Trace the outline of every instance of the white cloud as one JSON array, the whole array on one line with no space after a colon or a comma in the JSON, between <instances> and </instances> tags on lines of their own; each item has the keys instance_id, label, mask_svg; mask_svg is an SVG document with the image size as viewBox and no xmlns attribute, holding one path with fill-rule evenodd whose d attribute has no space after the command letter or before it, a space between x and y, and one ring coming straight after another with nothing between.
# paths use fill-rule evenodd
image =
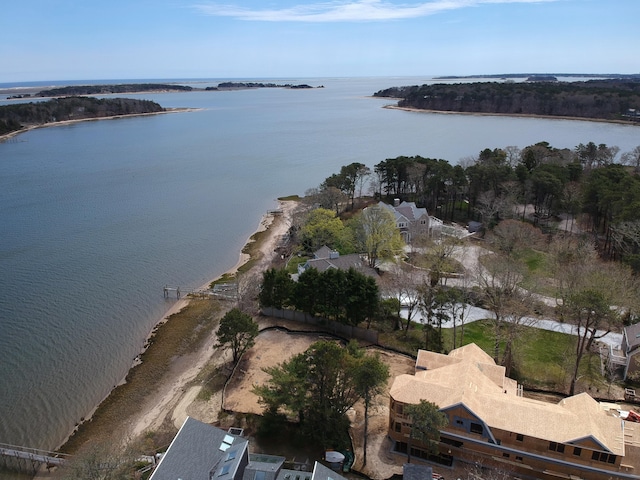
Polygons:
<instances>
[{"instance_id":1,"label":"white cloud","mask_svg":"<svg viewBox=\"0 0 640 480\"><path fill-rule=\"evenodd\" d=\"M322 2L306 5L299 5L288 8L278 9L253 9L232 5L213 3L197 4L192 7L204 14L212 16L230 17L242 20L274 22L347 22L395 20L422 17L436 14L444 11L479 6L486 4L516 4L549 3L561 0L436 0L411 4L407 3L398 4L381 0L337 1Z\"/></svg>"}]
</instances>

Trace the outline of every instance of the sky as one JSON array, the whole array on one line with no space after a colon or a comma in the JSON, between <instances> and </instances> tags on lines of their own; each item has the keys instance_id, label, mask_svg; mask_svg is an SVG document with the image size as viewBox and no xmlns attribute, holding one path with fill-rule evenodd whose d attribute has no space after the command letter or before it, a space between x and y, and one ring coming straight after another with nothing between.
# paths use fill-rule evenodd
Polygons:
<instances>
[{"instance_id":1,"label":"sky","mask_svg":"<svg viewBox=\"0 0 640 480\"><path fill-rule=\"evenodd\" d=\"M640 73L640 0L212 0L5 0L0 8L0 83L55 80L230 78L302 78L325 77L467 75L514 73Z\"/></svg>"}]
</instances>

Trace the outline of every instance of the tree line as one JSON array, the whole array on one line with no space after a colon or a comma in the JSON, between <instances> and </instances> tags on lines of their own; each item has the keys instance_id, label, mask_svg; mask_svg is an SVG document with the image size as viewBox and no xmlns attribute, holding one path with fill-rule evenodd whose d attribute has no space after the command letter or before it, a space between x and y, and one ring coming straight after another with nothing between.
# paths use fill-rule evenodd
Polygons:
<instances>
[{"instance_id":1,"label":"tree line","mask_svg":"<svg viewBox=\"0 0 640 480\"><path fill-rule=\"evenodd\" d=\"M29 125L41 125L54 122L135 114L152 113L166 111L158 103L147 100L124 98L109 98L101 99L90 97L74 97L57 98L42 102L20 103L0 106L0 135L18 131Z\"/></svg>"},{"instance_id":2,"label":"tree line","mask_svg":"<svg viewBox=\"0 0 640 480\"><path fill-rule=\"evenodd\" d=\"M623 79L591 80L584 82L482 82L447 84L438 83L429 85L398 87L394 87L378 91L373 96L399 98L398 107L443 111L506 114L560 116L614 120L638 120L637 112L640 108L640 78Z\"/></svg>"},{"instance_id":3,"label":"tree line","mask_svg":"<svg viewBox=\"0 0 640 480\"><path fill-rule=\"evenodd\" d=\"M446 160L429 158L401 156L380 161L368 174L372 193L390 203L395 199L412 201L443 221L465 222L471 220L482 222L488 229L505 219L516 218L529 221L550 231L561 214L571 219L568 229L577 226L596 237L603 252L613 258L621 260L640 270L640 145L628 152L621 153L618 147L590 142L578 145L573 149L558 149L544 141L521 149L513 146L482 150L476 158L464 159L459 165L452 165ZM323 205L349 205L352 188L330 189L330 178L315 192ZM341 195L342 202L334 200Z\"/></svg>"},{"instance_id":4,"label":"tree line","mask_svg":"<svg viewBox=\"0 0 640 480\"><path fill-rule=\"evenodd\" d=\"M331 268L321 273L316 268L309 268L299 275L297 282L293 280L286 270L273 268L264 272L259 295L260 306L272 307L280 309L290 307L313 316L321 316L328 319L355 326L365 321L371 321L378 310L379 296L379 290L375 279L352 268L345 270Z\"/></svg>"},{"instance_id":5,"label":"tree line","mask_svg":"<svg viewBox=\"0 0 640 480\"><path fill-rule=\"evenodd\" d=\"M88 95L97 95L116 94L146 92L188 91L194 90L189 86L174 84L136 83L134 84L115 84L93 85L83 85L65 86L42 90L35 95L39 97L54 97L65 96Z\"/></svg>"}]
</instances>

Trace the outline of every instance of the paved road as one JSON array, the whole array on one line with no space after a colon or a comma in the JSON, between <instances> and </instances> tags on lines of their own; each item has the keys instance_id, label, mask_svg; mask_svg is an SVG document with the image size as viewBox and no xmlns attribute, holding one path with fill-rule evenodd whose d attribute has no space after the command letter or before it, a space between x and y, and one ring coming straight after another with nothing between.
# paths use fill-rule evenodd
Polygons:
<instances>
[{"instance_id":1,"label":"paved road","mask_svg":"<svg viewBox=\"0 0 640 480\"><path fill-rule=\"evenodd\" d=\"M532 327L569 334L577 335L577 330L575 326L549 319L545 319L532 317L525 317L521 323ZM472 306L468 306L465 315L465 324L480 320L495 317L491 311L481 308ZM608 333L605 337L601 338L600 342L616 347L620 347L622 340L622 334L618 333ZM453 328L453 321L450 319L442 324L443 328ZM421 322L421 311L413 316L413 321ZM406 318L406 310L403 308L402 313L403 318ZM605 332L600 331L597 333L601 334Z\"/></svg>"}]
</instances>

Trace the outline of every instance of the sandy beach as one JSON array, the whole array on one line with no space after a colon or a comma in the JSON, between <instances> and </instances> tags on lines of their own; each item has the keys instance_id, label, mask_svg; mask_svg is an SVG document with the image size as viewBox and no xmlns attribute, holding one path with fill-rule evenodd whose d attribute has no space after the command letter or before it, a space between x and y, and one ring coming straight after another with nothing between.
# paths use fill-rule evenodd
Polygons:
<instances>
[{"instance_id":1,"label":"sandy beach","mask_svg":"<svg viewBox=\"0 0 640 480\"><path fill-rule=\"evenodd\" d=\"M524 118L532 118L552 120L567 120L593 122L604 123L609 123L627 125L638 125L638 122L623 120L611 120L594 118L574 117L551 115L517 114L482 112L449 111L439 110L422 109L411 107L402 107L392 104L383 106L382 108L400 110L409 112L450 115L490 116Z\"/></svg>"},{"instance_id":2,"label":"sandy beach","mask_svg":"<svg viewBox=\"0 0 640 480\"><path fill-rule=\"evenodd\" d=\"M229 351L222 354L215 346L217 338L213 335L208 338L200 349L174 365L169 379L153 394L147 400L141 414L136 418L130 419L125 437L128 441L132 441L147 431L159 428L168 417L176 428L179 428L190 413L194 411L199 420L210 423L216 423L222 404L221 395L204 405L194 405L202 386L187 387L207 364L219 365L229 361ZM279 201L279 209L283 212L277 216L270 214L264 215L258 228L253 234L267 230L268 234L259 245L259 254L255 264L245 275L258 276L270 265L276 255L275 250L280 240L288 231L291 214L297 203L293 201ZM232 276L252 258L247 253L240 253L239 259L235 266L223 274L223 276ZM186 307L191 299L183 298L160 320L159 324L166 322L171 316ZM207 290L210 284L221 277L217 277L203 285L200 290ZM227 305L227 311L233 305Z\"/></svg>"}]
</instances>

